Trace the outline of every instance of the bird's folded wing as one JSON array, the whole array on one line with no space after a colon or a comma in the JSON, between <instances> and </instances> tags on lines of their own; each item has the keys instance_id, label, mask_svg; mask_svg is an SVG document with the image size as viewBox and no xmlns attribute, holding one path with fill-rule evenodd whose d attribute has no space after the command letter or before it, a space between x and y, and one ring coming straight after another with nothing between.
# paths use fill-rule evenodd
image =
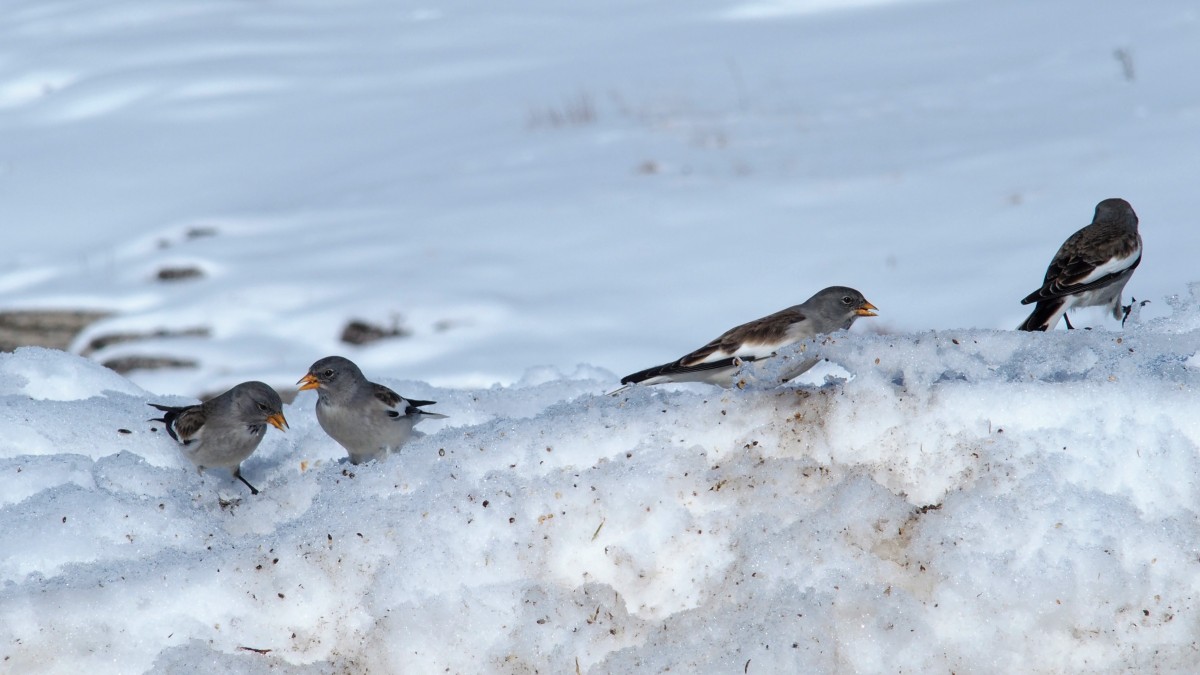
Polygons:
<instances>
[{"instance_id":1,"label":"bird's folded wing","mask_svg":"<svg viewBox=\"0 0 1200 675\"><path fill-rule=\"evenodd\" d=\"M390 408L398 408L404 399L398 394L389 388L380 384L372 383L373 391L375 398Z\"/></svg>"},{"instance_id":2,"label":"bird's folded wing","mask_svg":"<svg viewBox=\"0 0 1200 675\"><path fill-rule=\"evenodd\" d=\"M168 425L168 430L170 433L172 426L176 435L176 439L186 443L199 433L206 421L206 414L200 405L187 408L180 412L174 421L173 425Z\"/></svg>"},{"instance_id":3,"label":"bird's folded wing","mask_svg":"<svg viewBox=\"0 0 1200 675\"><path fill-rule=\"evenodd\" d=\"M693 365L687 365L677 364L667 372L672 373L679 373L700 372L738 366L742 363L751 362L755 361L762 357L752 355L748 355L743 357L736 356L701 362Z\"/></svg>"},{"instance_id":4,"label":"bird's folded wing","mask_svg":"<svg viewBox=\"0 0 1200 675\"><path fill-rule=\"evenodd\" d=\"M1085 292L1106 286L1120 276L1128 273L1139 265L1141 260L1140 248L1128 257L1112 258L1098 265L1078 258L1073 258L1063 266L1053 265L1048 273L1045 285L1022 300L1022 304L1029 304L1044 300L1054 299Z\"/></svg>"},{"instance_id":5,"label":"bird's folded wing","mask_svg":"<svg viewBox=\"0 0 1200 675\"><path fill-rule=\"evenodd\" d=\"M745 362L752 362L762 357L752 356L742 357L726 357L687 365L678 361L650 368L628 376L622 379L622 384L640 382L655 377L718 370L737 366Z\"/></svg>"},{"instance_id":6,"label":"bird's folded wing","mask_svg":"<svg viewBox=\"0 0 1200 675\"><path fill-rule=\"evenodd\" d=\"M162 422L169 436L175 441L186 444L190 441L192 436L201 428L204 422L204 415L199 405L188 406L170 406L152 403L147 404L152 407L165 413L163 417L152 420Z\"/></svg>"},{"instance_id":7,"label":"bird's folded wing","mask_svg":"<svg viewBox=\"0 0 1200 675\"><path fill-rule=\"evenodd\" d=\"M1116 256L1089 266L1091 269L1081 278L1074 282L1078 284L1089 284L1111 278L1133 268L1137 267L1141 259L1141 251L1140 247L1125 256Z\"/></svg>"},{"instance_id":8,"label":"bird's folded wing","mask_svg":"<svg viewBox=\"0 0 1200 675\"><path fill-rule=\"evenodd\" d=\"M432 418L443 418L447 416L438 413L429 412L420 409L421 406L432 405L436 403L435 401L406 399L387 387L377 384L373 384L375 398L389 408L385 412L389 417L396 418L403 416L409 416L420 415Z\"/></svg>"},{"instance_id":9,"label":"bird's folded wing","mask_svg":"<svg viewBox=\"0 0 1200 675\"><path fill-rule=\"evenodd\" d=\"M762 318L735 327L699 349L682 357L678 362L682 366L695 366L710 362L721 362L723 367L728 365L731 358L740 358L744 361L756 360L770 356L787 340L789 330L793 325L807 320L806 316L794 308L788 308Z\"/></svg>"}]
</instances>

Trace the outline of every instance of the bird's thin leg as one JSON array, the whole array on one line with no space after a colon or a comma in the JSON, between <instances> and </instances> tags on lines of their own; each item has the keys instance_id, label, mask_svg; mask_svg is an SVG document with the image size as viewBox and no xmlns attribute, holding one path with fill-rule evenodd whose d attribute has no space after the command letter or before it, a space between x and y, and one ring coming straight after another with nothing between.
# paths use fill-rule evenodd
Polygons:
<instances>
[{"instance_id":1,"label":"bird's thin leg","mask_svg":"<svg viewBox=\"0 0 1200 675\"><path fill-rule=\"evenodd\" d=\"M239 480L245 484L251 491L252 495L258 495L260 491L251 484L241 475L240 470L240 466L234 470L233 475Z\"/></svg>"},{"instance_id":2,"label":"bird's thin leg","mask_svg":"<svg viewBox=\"0 0 1200 675\"><path fill-rule=\"evenodd\" d=\"M1069 330L1074 329L1074 328L1069 319L1068 315L1064 312L1063 317L1063 318L1066 323L1067 327Z\"/></svg>"},{"instance_id":3,"label":"bird's thin leg","mask_svg":"<svg viewBox=\"0 0 1200 675\"><path fill-rule=\"evenodd\" d=\"M1124 327L1126 322L1130 315L1133 307L1136 302L1136 298L1131 297L1131 303L1127 305L1121 307L1123 314L1121 321L1122 328Z\"/></svg>"}]
</instances>

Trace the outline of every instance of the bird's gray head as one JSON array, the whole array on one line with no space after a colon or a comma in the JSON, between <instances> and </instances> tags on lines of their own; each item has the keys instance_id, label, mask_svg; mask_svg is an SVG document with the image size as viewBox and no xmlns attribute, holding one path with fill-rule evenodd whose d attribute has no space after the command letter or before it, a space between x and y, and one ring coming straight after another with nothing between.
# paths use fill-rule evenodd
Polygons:
<instances>
[{"instance_id":1,"label":"bird's gray head","mask_svg":"<svg viewBox=\"0 0 1200 675\"><path fill-rule=\"evenodd\" d=\"M360 369L350 360L340 356L329 356L316 361L310 368L307 374L298 381L301 391L311 389L319 389L321 393L337 393L350 390L365 379Z\"/></svg>"},{"instance_id":2,"label":"bird's gray head","mask_svg":"<svg viewBox=\"0 0 1200 675\"><path fill-rule=\"evenodd\" d=\"M1102 201L1096 206L1093 223L1117 223L1136 230L1138 223L1138 219L1130 204L1122 198L1110 198Z\"/></svg>"},{"instance_id":3,"label":"bird's gray head","mask_svg":"<svg viewBox=\"0 0 1200 675\"><path fill-rule=\"evenodd\" d=\"M859 317L871 317L876 316L876 307L865 299L862 293L852 288L841 286L834 286L823 289L803 304L810 307L812 312L817 313L845 328L849 328L852 323Z\"/></svg>"},{"instance_id":4,"label":"bird's gray head","mask_svg":"<svg viewBox=\"0 0 1200 675\"><path fill-rule=\"evenodd\" d=\"M238 385L230 390L233 408L239 420L249 426L260 426L267 422L282 431L287 428L287 423L282 411L282 401L277 392L265 383L257 381L250 381Z\"/></svg>"}]
</instances>

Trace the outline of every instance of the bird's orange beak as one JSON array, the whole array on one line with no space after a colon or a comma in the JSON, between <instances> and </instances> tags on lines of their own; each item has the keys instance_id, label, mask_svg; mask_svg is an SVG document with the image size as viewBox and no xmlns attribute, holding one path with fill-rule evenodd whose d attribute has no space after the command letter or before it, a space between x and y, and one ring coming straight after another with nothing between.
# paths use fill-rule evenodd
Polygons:
<instances>
[{"instance_id":1,"label":"bird's orange beak","mask_svg":"<svg viewBox=\"0 0 1200 675\"><path fill-rule=\"evenodd\" d=\"M296 383L300 385L299 390L301 391L318 388L319 386L319 382L316 376L309 372Z\"/></svg>"},{"instance_id":2,"label":"bird's orange beak","mask_svg":"<svg viewBox=\"0 0 1200 675\"><path fill-rule=\"evenodd\" d=\"M267 417L267 422L281 431L286 431L288 425L283 413L276 413Z\"/></svg>"},{"instance_id":3,"label":"bird's orange beak","mask_svg":"<svg viewBox=\"0 0 1200 675\"><path fill-rule=\"evenodd\" d=\"M869 302L864 300L864 303L854 311L857 316L871 317L878 315L871 310L877 310L878 308Z\"/></svg>"}]
</instances>

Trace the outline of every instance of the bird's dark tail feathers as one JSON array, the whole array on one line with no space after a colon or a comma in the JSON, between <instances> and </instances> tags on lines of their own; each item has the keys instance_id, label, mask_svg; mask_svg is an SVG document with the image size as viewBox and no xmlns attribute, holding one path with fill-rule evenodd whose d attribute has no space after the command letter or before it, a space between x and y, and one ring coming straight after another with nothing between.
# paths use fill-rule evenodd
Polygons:
<instances>
[{"instance_id":1,"label":"bird's dark tail feathers","mask_svg":"<svg viewBox=\"0 0 1200 675\"><path fill-rule=\"evenodd\" d=\"M678 371L678 362L673 362L652 367L623 377L620 382L624 385L639 383L648 379L658 376Z\"/></svg>"},{"instance_id":2,"label":"bird's dark tail feathers","mask_svg":"<svg viewBox=\"0 0 1200 675\"><path fill-rule=\"evenodd\" d=\"M702 372L740 366L744 363L750 363L764 357L747 356L741 357L735 356L711 361L705 361L691 365L682 365L680 361L676 361L649 368L626 376L620 381L624 385L639 383L658 376L673 375Z\"/></svg>"},{"instance_id":3,"label":"bird's dark tail feathers","mask_svg":"<svg viewBox=\"0 0 1200 675\"><path fill-rule=\"evenodd\" d=\"M1029 317L1019 326L1017 330L1028 331L1046 331L1054 327L1062 313L1063 304L1062 300L1054 299L1037 303Z\"/></svg>"},{"instance_id":4,"label":"bird's dark tail feathers","mask_svg":"<svg viewBox=\"0 0 1200 675\"><path fill-rule=\"evenodd\" d=\"M682 365L680 361L676 361L645 369L626 376L621 379L622 387L609 393L609 395L615 395L629 386L661 376L683 375L740 366L743 364L759 360L760 357L749 356L741 357L734 356L713 361L707 361L689 365Z\"/></svg>"},{"instance_id":5,"label":"bird's dark tail feathers","mask_svg":"<svg viewBox=\"0 0 1200 675\"><path fill-rule=\"evenodd\" d=\"M419 415L425 418L435 419L449 417L446 415L425 410L421 410L421 406L432 405L437 403L434 401L406 399L408 404L405 411L405 415Z\"/></svg>"},{"instance_id":6,"label":"bird's dark tail feathers","mask_svg":"<svg viewBox=\"0 0 1200 675\"><path fill-rule=\"evenodd\" d=\"M668 372L675 372L679 362L671 362L649 368L645 370L639 370L633 374L620 378L620 382L623 386L613 390L607 394L613 397L640 382L646 382L650 378L668 374Z\"/></svg>"},{"instance_id":7,"label":"bird's dark tail feathers","mask_svg":"<svg viewBox=\"0 0 1200 675\"><path fill-rule=\"evenodd\" d=\"M163 417L159 418L152 418L148 421L163 423L166 430L170 437L178 442L180 441L174 429L174 424L179 415L187 407L178 407L161 405L159 404L149 403L147 404L165 413Z\"/></svg>"},{"instance_id":8,"label":"bird's dark tail feathers","mask_svg":"<svg viewBox=\"0 0 1200 675\"><path fill-rule=\"evenodd\" d=\"M673 367L678 366L678 362L674 362L649 368L623 377L620 382L623 386L608 393L609 396L614 396L628 388L636 384L657 376L665 374L669 372L674 372Z\"/></svg>"}]
</instances>

